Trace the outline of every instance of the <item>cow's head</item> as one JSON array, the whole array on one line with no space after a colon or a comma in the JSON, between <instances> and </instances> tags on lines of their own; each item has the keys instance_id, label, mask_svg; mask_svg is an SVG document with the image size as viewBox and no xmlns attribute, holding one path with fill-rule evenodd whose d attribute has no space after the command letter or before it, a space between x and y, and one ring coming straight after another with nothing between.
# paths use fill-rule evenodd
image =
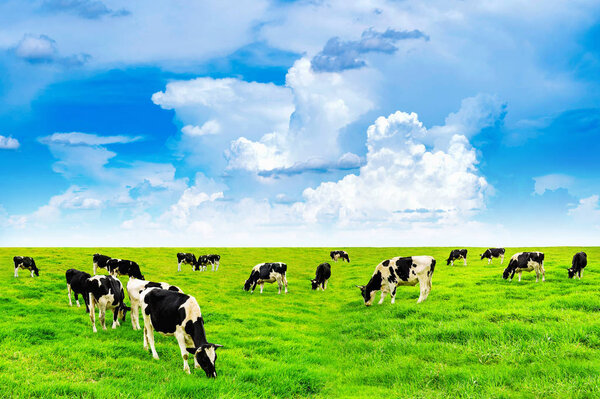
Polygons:
<instances>
[{"instance_id":1,"label":"cow's head","mask_svg":"<svg viewBox=\"0 0 600 399\"><path fill-rule=\"evenodd\" d=\"M514 275L516 270L516 264L515 264L511 261L508 266L507 266L503 272L503 279L508 279L510 276L511 280Z\"/></svg>"},{"instance_id":2,"label":"cow's head","mask_svg":"<svg viewBox=\"0 0 600 399\"><path fill-rule=\"evenodd\" d=\"M485 254L486 253L482 254L479 255L481 260L484 260L482 259L486 258Z\"/></svg>"},{"instance_id":3,"label":"cow's head","mask_svg":"<svg viewBox=\"0 0 600 399\"><path fill-rule=\"evenodd\" d=\"M345 254L341 256L348 262L349 264L350 262L349 255Z\"/></svg>"},{"instance_id":4,"label":"cow's head","mask_svg":"<svg viewBox=\"0 0 600 399\"><path fill-rule=\"evenodd\" d=\"M131 311L131 308L125 305L126 304L121 304L121 306L119 306L118 315L118 317L122 320L120 321L125 321L125 319L127 311Z\"/></svg>"},{"instance_id":5,"label":"cow's head","mask_svg":"<svg viewBox=\"0 0 600 399\"><path fill-rule=\"evenodd\" d=\"M445 261L447 261L447 265L450 265L451 261L451 259L449 258Z\"/></svg>"},{"instance_id":6,"label":"cow's head","mask_svg":"<svg viewBox=\"0 0 600 399\"><path fill-rule=\"evenodd\" d=\"M575 270L572 268L567 268L568 274L568 278L572 279L575 275Z\"/></svg>"},{"instance_id":7,"label":"cow's head","mask_svg":"<svg viewBox=\"0 0 600 399\"><path fill-rule=\"evenodd\" d=\"M253 283L251 280L251 278L250 278L246 280L244 284L244 291L250 291L250 289Z\"/></svg>"},{"instance_id":8,"label":"cow's head","mask_svg":"<svg viewBox=\"0 0 600 399\"><path fill-rule=\"evenodd\" d=\"M367 286L361 285L357 285L355 286L361 290L361 294L364 300L365 305L367 306L371 306L373 301L374 300L376 291L374 290L368 290Z\"/></svg>"},{"instance_id":9,"label":"cow's head","mask_svg":"<svg viewBox=\"0 0 600 399\"><path fill-rule=\"evenodd\" d=\"M201 367L205 371L207 378L216 378L217 376L215 365L217 356L216 353L216 349L222 347L222 345L215 344L211 343L206 343L197 348L185 348L189 353L194 354L194 358L195 368Z\"/></svg>"},{"instance_id":10,"label":"cow's head","mask_svg":"<svg viewBox=\"0 0 600 399\"><path fill-rule=\"evenodd\" d=\"M33 271L35 275L39 277L39 271L41 270L34 265L33 267Z\"/></svg>"},{"instance_id":11,"label":"cow's head","mask_svg":"<svg viewBox=\"0 0 600 399\"><path fill-rule=\"evenodd\" d=\"M312 290L316 290L318 288L319 284L317 280L315 279L311 279Z\"/></svg>"}]
</instances>

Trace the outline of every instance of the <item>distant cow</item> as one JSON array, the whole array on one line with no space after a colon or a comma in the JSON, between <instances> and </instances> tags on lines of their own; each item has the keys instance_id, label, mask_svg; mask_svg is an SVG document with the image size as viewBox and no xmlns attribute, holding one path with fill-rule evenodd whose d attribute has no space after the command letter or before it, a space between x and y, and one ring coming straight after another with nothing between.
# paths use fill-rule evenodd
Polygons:
<instances>
[{"instance_id":1,"label":"distant cow","mask_svg":"<svg viewBox=\"0 0 600 399\"><path fill-rule=\"evenodd\" d=\"M216 349L223 346L207 342L201 310L195 298L185 294L157 288L149 288L141 292L140 299L144 321L144 349L147 350L149 344L152 354L155 359L159 358L154 346L154 330L166 336L174 335L179 345L184 364L182 369L189 374L188 353L193 354L195 368L202 367L208 378L216 378L217 374L215 364L217 356Z\"/></svg>"},{"instance_id":2,"label":"distant cow","mask_svg":"<svg viewBox=\"0 0 600 399\"><path fill-rule=\"evenodd\" d=\"M336 251L331 251L330 254L331 259L336 262L341 258L342 260L346 260L349 264L350 263L349 256L347 252L342 250L334 250Z\"/></svg>"},{"instance_id":3,"label":"distant cow","mask_svg":"<svg viewBox=\"0 0 600 399\"><path fill-rule=\"evenodd\" d=\"M521 276L523 271L529 272L534 270L536 273L536 281L538 283L540 274L542 275L542 281L545 281L545 270L543 265L544 259L544 253L540 252L521 252L513 255L511 258L507 267L503 273L503 278L512 280L515 273L519 273L519 283L521 280Z\"/></svg>"},{"instance_id":4,"label":"distant cow","mask_svg":"<svg viewBox=\"0 0 600 399\"><path fill-rule=\"evenodd\" d=\"M14 277L18 277L18 272L19 268L26 269L31 271L31 277L34 277L34 274L39 277L39 270L36 265L34 259L30 257L15 256L13 259L14 263Z\"/></svg>"},{"instance_id":5,"label":"distant cow","mask_svg":"<svg viewBox=\"0 0 600 399\"><path fill-rule=\"evenodd\" d=\"M331 265L328 263L323 263L317 266L315 279L311 279L312 287L313 290L316 290L320 288L324 291L327 287L328 280L331 276Z\"/></svg>"},{"instance_id":6,"label":"distant cow","mask_svg":"<svg viewBox=\"0 0 600 399\"><path fill-rule=\"evenodd\" d=\"M573 278L576 274L580 280L583 274L583 270L587 265L587 254L584 252L578 252L573 256L572 263L572 267L567 269L569 278Z\"/></svg>"},{"instance_id":7,"label":"distant cow","mask_svg":"<svg viewBox=\"0 0 600 399\"><path fill-rule=\"evenodd\" d=\"M71 292L73 292L76 300L77 307L81 307L78 299L78 295L81 294L84 300L86 308L86 312L90 313L89 312L88 300L89 300L87 289L88 284L88 280L91 276L90 274L85 272L74 269L68 269L65 274L66 278L69 303L72 307Z\"/></svg>"},{"instance_id":8,"label":"distant cow","mask_svg":"<svg viewBox=\"0 0 600 399\"><path fill-rule=\"evenodd\" d=\"M93 274L95 275L97 274L97 270L98 268L102 268L107 269L107 263L111 258L111 257L99 254L94 254L93 257Z\"/></svg>"},{"instance_id":9,"label":"distant cow","mask_svg":"<svg viewBox=\"0 0 600 399\"><path fill-rule=\"evenodd\" d=\"M272 263L262 263L253 267L250 277L246 281L244 285L244 290L253 292L258 283L260 286L260 292L262 295L264 284L265 282L272 283L277 281L279 288L278 294L280 294L283 286L285 286L285 293L288 293L288 286L286 276L287 266L285 263L277 262Z\"/></svg>"},{"instance_id":10,"label":"distant cow","mask_svg":"<svg viewBox=\"0 0 600 399\"><path fill-rule=\"evenodd\" d=\"M490 264L492 260L492 258L496 258L500 257L501 259L501 265L503 262L505 253L505 249L503 248L488 248L484 253L480 255L482 260L486 258L488 259L488 264Z\"/></svg>"},{"instance_id":11,"label":"distant cow","mask_svg":"<svg viewBox=\"0 0 600 399\"><path fill-rule=\"evenodd\" d=\"M435 269L436 261L432 256L413 256L411 257L396 257L385 260L376 266L375 270L370 280L366 286L357 286L361 291L366 306L370 306L374 299L377 291L381 291L381 296L379 304L383 303L387 291L391 293L391 304L395 303L396 287L402 285L415 286L418 282L420 286L420 294L417 304L427 299L431 289L432 275Z\"/></svg>"},{"instance_id":12,"label":"distant cow","mask_svg":"<svg viewBox=\"0 0 600 399\"><path fill-rule=\"evenodd\" d=\"M158 288L178 292L184 292L179 288L164 282L152 282L144 280L134 279L130 279L127 284L127 291L129 296L131 308L131 316L132 326L134 330L140 330L141 328L139 324L139 309L141 305L140 300L140 295L143 290L150 288Z\"/></svg>"},{"instance_id":13,"label":"distant cow","mask_svg":"<svg viewBox=\"0 0 600 399\"><path fill-rule=\"evenodd\" d=\"M462 258L464 260L464 264L466 267L467 263L467 249L456 249L452 250L447 261L447 265L449 265L453 266L455 260L458 260Z\"/></svg>"},{"instance_id":14,"label":"distant cow","mask_svg":"<svg viewBox=\"0 0 600 399\"><path fill-rule=\"evenodd\" d=\"M209 262L212 266L212 271L218 271L218 269L220 262L220 255L216 254L210 254L206 255L198 256L198 260L197 265L195 269L197 271L205 271ZM216 270L215 268L216 265Z\"/></svg>"},{"instance_id":15,"label":"distant cow","mask_svg":"<svg viewBox=\"0 0 600 399\"><path fill-rule=\"evenodd\" d=\"M127 311L132 310L124 304L124 291L120 280L112 276L98 275L88 279L87 290L89 297L88 301L93 332L97 332L95 321L95 307L97 304L99 311L99 318L103 329L106 330L105 319L106 309L113 309L113 321L112 328L114 329L120 325L118 318L124 321Z\"/></svg>"},{"instance_id":16,"label":"distant cow","mask_svg":"<svg viewBox=\"0 0 600 399\"><path fill-rule=\"evenodd\" d=\"M183 264L187 264L192 266L192 270L194 270L197 261L195 255L191 253L177 253L178 267L178 272L181 271L181 265Z\"/></svg>"},{"instance_id":17,"label":"distant cow","mask_svg":"<svg viewBox=\"0 0 600 399\"><path fill-rule=\"evenodd\" d=\"M111 259L107 261L106 265L109 272L112 276L125 275L142 280L144 280L144 277L141 273L139 265L134 261L118 259Z\"/></svg>"}]
</instances>

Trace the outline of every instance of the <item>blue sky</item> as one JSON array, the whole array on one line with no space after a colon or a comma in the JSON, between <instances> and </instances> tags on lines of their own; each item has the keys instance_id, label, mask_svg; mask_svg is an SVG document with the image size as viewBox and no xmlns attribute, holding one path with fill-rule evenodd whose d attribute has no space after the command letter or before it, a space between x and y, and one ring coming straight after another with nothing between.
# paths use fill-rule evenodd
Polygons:
<instances>
[{"instance_id":1,"label":"blue sky","mask_svg":"<svg viewBox=\"0 0 600 399\"><path fill-rule=\"evenodd\" d=\"M0 163L0 245L13 246L322 246L596 245L600 227L600 6L597 1L548 1L543 4L508 1L366 1L353 4L342 1L204 1L7 0L0 3Z\"/></svg>"}]
</instances>

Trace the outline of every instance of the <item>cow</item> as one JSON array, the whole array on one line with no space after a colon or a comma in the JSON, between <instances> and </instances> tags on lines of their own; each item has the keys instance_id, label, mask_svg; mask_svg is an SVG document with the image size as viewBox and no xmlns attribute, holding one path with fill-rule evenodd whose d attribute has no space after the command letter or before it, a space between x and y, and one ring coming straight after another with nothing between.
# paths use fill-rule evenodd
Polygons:
<instances>
[{"instance_id":1,"label":"cow","mask_svg":"<svg viewBox=\"0 0 600 399\"><path fill-rule=\"evenodd\" d=\"M277 281L279 288L278 294L281 294L282 287L285 286L285 293L288 294L288 285L286 277L287 264L280 262L275 262L271 263L260 263L253 267L249 278L245 281L244 290L253 292L258 283L260 286L260 292L262 295L264 284L265 282L272 283Z\"/></svg>"},{"instance_id":2,"label":"cow","mask_svg":"<svg viewBox=\"0 0 600 399\"><path fill-rule=\"evenodd\" d=\"M218 269L220 261L220 255L216 254L207 254L209 255L205 255L199 256L195 270L198 271L206 271L207 265L210 263L212 266L212 271L218 271ZM215 268L216 265L216 270Z\"/></svg>"},{"instance_id":3,"label":"cow","mask_svg":"<svg viewBox=\"0 0 600 399\"><path fill-rule=\"evenodd\" d=\"M383 303L387 292L391 292L391 303L394 305L397 286L404 285L413 286L419 283L420 287L420 295L417 303L420 303L427 299L431 289L432 277L436 264L436 260L430 256L413 256L409 257L396 257L385 260L376 266L375 270L370 280L366 285L357 286L360 290L366 306L371 306L377 291L381 291L381 296L379 304Z\"/></svg>"},{"instance_id":4,"label":"cow","mask_svg":"<svg viewBox=\"0 0 600 399\"><path fill-rule=\"evenodd\" d=\"M522 271L527 271L529 272L535 270L536 274L536 281L538 283L540 274L542 275L542 281L545 282L545 270L543 265L544 259L544 253L540 252L520 252L513 255L510 260L508 265L503 273L503 279L507 279L510 277L511 282L515 273L519 273L519 283L521 280Z\"/></svg>"},{"instance_id":5,"label":"cow","mask_svg":"<svg viewBox=\"0 0 600 399\"><path fill-rule=\"evenodd\" d=\"M127 284L127 291L129 296L131 309L131 316L132 326L134 330L141 330L139 323L139 310L141 305L140 300L140 295L143 290L150 288L159 288L182 293L184 292L178 287L164 282L152 282L144 280L134 279L130 279Z\"/></svg>"},{"instance_id":6,"label":"cow","mask_svg":"<svg viewBox=\"0 0 600 399\"><path fill-rule=\"evenodd\" d=\"M178 268L178 272L181 271L181 265L183 264L187 264L192 266L193 271L197 262L196 257L194 254L190 253L177 253Z\"/></svg>"},{"instance_id":7,"label":"cow","mask_svg":"<svg viewBox=\"0 0 600 399\"><path fill-rule=\"evenodd\" d=\"M126 312L132 309L124 304L124 292L123 287L119 279L109 275L96 275L88 279L86 288L89 296L88 301L93 332L97 332L95 321L95 307L97 304L99 311L99 318L103 329L106 330L105 319L106 309L113 309L113 321L112 328L115 329L120 326L119 317L124 322L126 315Z\"/></svg>"},{"instance_id":8,"label":"cow","mask_svg":"<svg viewBox=\"0 0 600 399\"><path fill-rule=\"evenodd\" d=\"M572 268L567 268L568 272L568 276L571 280L576 274L580 280L583 274L583 270L587 265L587 254L584 252L578 252L573 256L572 263Z\"/></svg>"},{"instance_id":9,"label":"cow","mask_svg":"<svg viewBox=\"0 0 600 399\"><path fill-rule=\"evenodd\" d=\"M488 264L490 264L492 260L492 258L496 258L500 257L501 259L501 265L503 262L505 253L505 249L503 248L488 248L484 253L480 255L481 259L482 260L486 258L488 259Z\"/></svg>"},{"instance_id":10,"label":"cow","mask_svg":"<svg viewBox=\"0 0 600 399\"><path fill-rule=\"evenodd\" d=\"M144 321L143 347L147 351L149 345L154 359L159 359L154 342L154 330L166 336L174 335L179 345L183 363L183 370L189 374L188 353L194 355L195 368L201 367L209 378L216 378L217 374L215 364L217 356L216 349L223 346L207 342L204 324L199 305L194 297L178 292L156 288L149 288L141 292L140 299Z\"/></svg>"},{"instance_id":11,"label":"cow","mask_svg":"<svg viewBox=\"0 0 600 399\"><path fill-rule=\"evenodd\" d=\"M34 259L30 257L15 256L13 259L14 263L14 277L18 277L18 272L19 268L30 270L31 274L31 277L38 276L40 270L36 265Z\"/></svg>"},{"instance_id":12,"label":"cow","mask_svg":"<svg viewBox=\"0 0 600 399\"><path fill-rule=\"evenodd\" d=\"M87 290L88 280L91 276L89 273L81 271L74 269L68 269L65 274L67 285L67 289L69 302L69 306L72 306L71 293L73 291L76 301L77 307L81 307L78 299L78 295L81 294L84 300L86 308L86 313L89 313L88 299L89 299Z\"/></svg>"},{"instance_id":13,"label":"cow","mask_svg":"<svg viewBox=\"0 0 600 399\"><path fill-rule=\"evenodd\" d=\"M455 249L450 252L449 258L447 260L447 265L449 265L453 266L455 260L458 260L462 258L464 261L464 266L468 265L467 264L467 249Z\"/></svg>"},{"instance_id":14,"label":"cow","mask_svg":"<svg viewBox=\"0 0 600 399\"><path fill-rule=\"evenodd\" d=\"M341 261L346 260L349 264L350 262L349 257L347 252L342 250L335 250L330 252L330 256L332 260L336 262L341 258L343 260Z\"/></svg>"},{"instance_id":15,"label":"cow","mask_svg":"<svg viewBox=\"0 0 600 399\"><path fill-rule=\"evenodd\" d=\"M106 265L108 270L110 274L114 276L125 275L142 280L144 280L144 277L141 273L139 266L136 262L128 260L116 259L113 258L107 261Z\"/></svg>"},{"instance_id":16,"label":"cow","mask_svg":"<svg viewBox=\"0 0 600 399\"><path fill-rule=\"evenodd\" d=\"M97 254L97 253L93 255L93 275L97 275L97 270L98 268L102 268L107 269L107 262L112 258L110 257L105 255Z\"/></svg>"},{"instance_id":17,"label":"cow","mask_svg":"<svg viewBox=\"0 0 600 399\"><path fill-rule=\"evenodd\" d=\"M311 279L312 290L318 290L320 287L324 291L327 287L328 280L331 276L331 265L328 263L323 263L317 266L315 279Z\"/></svg>"}]
</instances>

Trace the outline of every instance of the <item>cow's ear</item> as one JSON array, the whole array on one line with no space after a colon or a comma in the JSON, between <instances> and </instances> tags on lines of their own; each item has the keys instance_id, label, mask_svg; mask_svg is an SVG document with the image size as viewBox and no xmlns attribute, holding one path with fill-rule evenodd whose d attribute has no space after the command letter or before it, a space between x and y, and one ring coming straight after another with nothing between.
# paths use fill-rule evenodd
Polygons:
<instances>
[{"instance_id":1,"label":"cow's ear","mask_svg":"<svg viewBox=\"0 0 600 399\"><path fill-rule=\"evenodd\" d=\"M187 352L189 352L191 354L195 354L196 352L196 348L186 348Z\"/></svg>"},{"instance_id":2,"label":"cow's ear","mask_svg":"<svg viewBox=\"0 0 600 399\"><path fill-rule=\"evenodd\" d=\"M219 344L214 344L212 345L215 349L215 351L218 347L219 348L224 346Z\"/></svg>"},{"instance_id":3,"label":"cow's ear","mask_svg":"<svg viewBox=\"0 0 600 399\"><path fill-rule=\"evenodd\" d=\"M363 285L356 285L357 288L362 289L366 286Z\"/></svg>"}]
</instances>

